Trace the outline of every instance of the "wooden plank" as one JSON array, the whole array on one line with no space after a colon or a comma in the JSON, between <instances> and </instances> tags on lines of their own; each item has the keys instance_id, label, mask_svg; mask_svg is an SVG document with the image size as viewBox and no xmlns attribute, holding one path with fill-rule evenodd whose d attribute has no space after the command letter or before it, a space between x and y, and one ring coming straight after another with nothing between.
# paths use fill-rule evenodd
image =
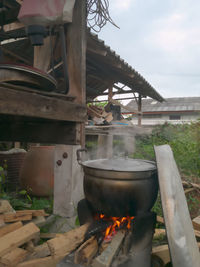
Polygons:
<instances>
[{"instance_id":1,"label":"wooden plank","mask_svg":"<svg viewBox=\"0 0 200 267\"><path fill-rule=\"evenodd\" d=\"M21 248L16 248L14 249L1 257L0 259L0 263L10 266L13 266L14 267L19 263L23 261L28 253L29 252Z\"/></svg>"},{"instance_id":2,"label":"wooden plank","mask_svg":"<svg viewBox=\"0 0 200 267\"><path fill-rule=\"evenodd\" d=\"M1 228L0 229L0 237L1 237L20 228L23 226L22 222L20 221L17 222L12 224L9 224Z\"/></svg>"},{"instance_id":3,"label":"wooden plank","mask_svg":"<svg viewBox=\"0 0 200 267\"><path fill-rule=\"evenodd\" d=\"M34 67L44 71L47 71L49 67L51 59L51 46L50 42L53 41L54 38L52 36L52 40L49 36L45 38L44 39L44 44L41 46L34 46L34 63L33 65ZM52 42L52 47L54 46Z\"/></svg>"},{"instance_id":4,"label":"wooden plank","mask_svg":"<svg viewBox=\"0 0 200 267\"><path fill-rule=\"evenodd\" d=\"M89 265L91 262L94 256L97 254L98 250L98 244L96 238L93 236L85 242L75 251L74 258L74 263L77 264Z\"/></svg>"},{"instance_id":5,"label":"wooden plank","mask_svg":"<svg viewBox=\"0 0 200 267\"><path fill-rule=\"evenodd\" d=\"M2 120L0 115L0 141L12 141L31 142L36 143L41 142L39 143L69 144L73 145L80 144L80 135L77 130L75 122L52 121L46 120L32 121L30 117L30 121L24 120L25 117L21 118L17 117L14 117L13 120L9 117L6 122L7 115ZM50 132L52 134L46 134Z\"/></svg>"},{"instance_id":6,"label":"wooden plank","mask_svg":"<svg viewBox=\"0 0 200 267\"><path fill-rule=\"evenodd\" d=\"M5 114L35 117L56 120L65 121L69 121L84 122L86 118L86 107L80 104L77 104L60 99L56 99L45 96L12 89L5 88L0 85L0 113Z\"/></svg>"},{"instance_id":7,"label":"wooden plank","mask_svg":"<svg viewBox=\"0 0 200 267\"><path fill-rule=\"evenodd\" d=\"M49 214L48 214L42 209L40 210L17 210L16 213L18 215L30 215L30 213L33 217L40 216L49 216Z\"/></svg>"},{"instance_id":8,"label":"wooden plank","mask_svg":"<svg viewBox=\"0 0 200 267\"><path fill-rule=\"evenodd\" d=\"M40 231L38 227L32 223L29 223L18 229L5 235L0 238L0 257L19 246L27 242L32 239L36 238L39 234Z\"/></svg>"},{"instance_id":9,"label":"wooden plank","mask_svg":"<svg viewBox=\"0 0 200 267\"><path fill-rule=\"evenodd\" d=\"M39 258L43 258L48 256L50 255L50 251L48 246L47 243L44 243L34 248L34 252L30 254L26 257L26 260L30 260Z\"/></svg>"},{"instance_id":10,"label":"wooden plank","mask_svg":"<svg viewBox=\"0 0 200 267\"><path fill-rule=\"evenodd\" d=\"M159 184L162 204L165 223L172 262L174 267L182 266L183 267L193 266L194 267L199 267L200 263L200 256L191 220L184 192L180 175L174 159L172 151L169 145L164 145L160 146L155 146L155 150L158 172Z\"/></svg>"},{"instance_id":11,"label":"wooden plank","mask_svg":"<svg viewBox=\"0 0 200 267\"><path fill-rule=\"evenodd\" d=\"M26 215L22 214L13 213L9 213L7 214L3 214L3 219L6 223L10 222L25 221L30 221L32 218L32 214L24 214Z\"/></svg>"},{"instance_id":12,"label":"wooden plank","mask_svg":"<svg viewBox=\"0 0 200 267\"><path fill-rule=\"evenodd\" d=\"M95 258L92 264L93 267L109 267L111 264L114 257L117 253L125 236L125 232L122 231L118 231L116 235L113 238L111 242L107 248L102 252L102 254Z\"/></svg>"},{"instance_id":13,"label":"wooden plank","mask_svg":"<svg viewBox=\"0 0 200 267\"><path fill-rule=\"evenodd\" d=\"M10 204L9 201L5 200L0 200L0 213L2 213L13 212L14 210Z\"/></svg>"},{"instance_id":14,"label":"wooden plank","mask_svg":"<svg viewBox=\"0 0 200 267\"><path fill-rule=\"evenodd\" d=\"M152 254L157 256L162 259L163 263L166 264L170 262L171 261L170 259L170 255L168 245L160 245L162 246L154 247L152 250Z\"/></svg>"},{"instance_id":15,"label":"wooden plank","mask_svg":"<svg viewBox=\"0 0 200 267\"><path fill-rule=\"evenodd\" d=\"M73 13L72 23L68 24L66 37L67 55L68 74L69 80L69 92L71 95L76 97L76 102L82 104L86 105L86 6L85 1L80 0L76 0L75 3ZM84 148L85 145L85 133L84 129L85 125L82 123L76 127L79 127L81 144Z\"/></svg>"},{"instance_id":16,"label":"wooden plank","mask_svg":"<svg viewBox=\"0 0 200 267\"><path fill-rule=\"evenodd\" d=\"M198 216L192 220L193 225L194 229L200 231L200 215Z\"/></svg>"},{"instance_id":17,"label":"wooden plank","mask_svg":"<svg viewBox=\"0 0 200 267\"><path fill-rule=\"evenodd\" d=\"M63 257L58 257L54 258L50 256L48 257L36 259L31 260L23 262L17 265L17 267L37 267L35 266L40 267L56 267L57 263L62 260Z\"/></svg>"},{"instance_id":18,"label":"wooden plank","mask_svg":"<svg viewBox=\"0 0 200 267\"><path fill-rule=\"evenodd\" d=\"M48 245L52 256L63 256L67 255L72 251L78 247L83 241L87 230L89 225L87 224L85 224L64 234L63 235L47 241L47 243Z\"/></svg>"},{"instance_id":19,"label":"wooden plank","mask_svg":"<svg viewBox=\"0 0 200 267\"><path fill-rule=\"evenodd\" d=\"M155 238L159 238L161 236L166 235L166 230L164 229L155 229L155 232L153 237Z\"/></svg>"},{"instance_id":20,"label":"wooden plank","mask_svg":"<svg viewBox=\"0 0 200 267\"><path fill-rule=\"evenodd\" d=\"M73 22L68 25L66 37L67 47L67 55L68 73L69 79L70 93L76 97L76 102L85 104L86 92L86 7L85 2L81 0L76 0L73 13Z\"/></svg>"},{"instance_id":21,"label":"wooden plank","mask_svg":"<svg viewBox=\"0 0 200 267\"><path fill-rule=\"evenodd\" d=\"M159 216L157 216L157 222L164 224L164 220L163 217Z\"/></svg>"}]
</instances>

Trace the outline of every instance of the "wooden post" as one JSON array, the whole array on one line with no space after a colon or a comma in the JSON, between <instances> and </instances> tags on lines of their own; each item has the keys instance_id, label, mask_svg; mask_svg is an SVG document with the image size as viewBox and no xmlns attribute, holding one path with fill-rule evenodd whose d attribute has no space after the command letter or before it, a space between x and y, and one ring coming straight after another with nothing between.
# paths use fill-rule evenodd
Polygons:
<instances>
[{"instance_id":1,"label":"wooden post","mask_svg":"<svg viewBox=\"0 0 200 267\"><path fill-rule=\"evenodd\" d=\"M108 101L110 101L112 99L113 95L113 84L109 87L108 92Z\"/></svg>"},{"instance_id":2,"label":"wooden post","mask_svg":"<svg viewBox=\"0 0 200 267\"><path fill-rule=\"evenodd\" d=\"M44 71L47 71L49 68L50 63L51 59L51 44L50 46L51 39L50 37L46 37L44 40L44 45L40 46L35 46L34 49L34 67ZM52 39L53 41L53 38ZM53 44L52 45L53 47Z\"/></svg>"},{"instance_id":3,"label":"wooden post","mask_svg":"<svg viewBox=\"0 0 200 267\"><path fill-rule=\"evenodd\" d=\"M83 104L87 103L86 102L86 0L76 0L73 13L73 18L72 23L68 25L67 32L67 63L68 67L69 85L69 93L76 97L75 102ZM84 146L85 144L85 136L84 123L77 124L78 131L80 131L81 139L81 145Z\"/></svg>"},{"instance_id":4,"label":"wooden post","mask_svg":"<svg viewBox=\"0 0 200 267\"><path fill-rule=\"evenodd\" d=\"M142 110L142 98L141 94L139 94L138 103L138 112L141 112ZM138 114L138 126L141 126L142 116L141 114Z\"/></svg>"},{"instance_id":5,"label":"wooden post","mask_svg":"<svg viewBox=\"0 0 200 267\"><path fill-rule=\"evenodd\" d=\"M81 167L77 162L76 153L77 149L80 149L80 146L63 145L59 145L55 147L54 166L54 202L53 213L65 217L72 217L75 213L75 211L78 201L82 199L84 195L83 194L83 173Z\"/></svg>"}]
</instances>

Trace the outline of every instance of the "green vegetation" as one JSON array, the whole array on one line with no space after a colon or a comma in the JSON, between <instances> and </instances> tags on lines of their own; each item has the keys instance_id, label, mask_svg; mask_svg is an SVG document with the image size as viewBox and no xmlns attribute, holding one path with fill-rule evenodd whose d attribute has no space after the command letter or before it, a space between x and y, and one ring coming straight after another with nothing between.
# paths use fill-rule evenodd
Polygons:
<instances>
[{"instance_id":1,"label":"green vegetation","mask_svg":"<svg viewBox=\"0 0 200 267\"><path fill-rule=\"evenodd\" d=\"M163 124L165 125L155 127L151 135L141 136L136 137L136 150L133 156L135 158L142 158L151 160L155 160L154 148L152 146L157 145L169 144L173 151L175 159L181 173L188 176L192 175L200 178L200 121L196 123L179 125Z\"/></svg>"}]
</instances>

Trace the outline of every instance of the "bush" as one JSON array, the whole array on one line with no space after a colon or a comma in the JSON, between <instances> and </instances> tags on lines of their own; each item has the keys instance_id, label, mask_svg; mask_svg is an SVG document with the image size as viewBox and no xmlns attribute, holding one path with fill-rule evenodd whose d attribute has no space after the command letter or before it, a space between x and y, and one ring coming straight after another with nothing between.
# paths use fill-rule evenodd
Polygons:
<instances>
[{"instance_id":1,"label":"bush","mask_svg":"<svg viewBox=\"0 0 200 267\"><path fill-rule=\"evenodd\" d=\"M200 177L200 122L195 123L178 125L165 124L161 126L156 126L152 132L152 134L147 136L136 136L136 150L133 156L135 158L140 158L152 160L155 160L154 148L152 146L157 145L169 144L171 147L177 164L181 172L187 175L194 175Z\"/></svg>"}]
</instances>

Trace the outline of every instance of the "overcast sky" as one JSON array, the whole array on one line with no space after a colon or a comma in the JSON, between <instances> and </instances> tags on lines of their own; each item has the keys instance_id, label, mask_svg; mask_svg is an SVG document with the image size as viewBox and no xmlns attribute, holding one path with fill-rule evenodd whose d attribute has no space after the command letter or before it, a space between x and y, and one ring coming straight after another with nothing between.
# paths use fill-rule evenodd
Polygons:
<instances>
[{"instance_id":1,"label":"overcast sky","mask_svg":"<svg viewBox=\"0 0 200 267\"><path fill-rule=\"evenodd\" d=\"M114 21L120 28L120 30L108 23L98 35L102 39L137 71L164 97L200 96L200 0L166 0L162 1L158 0L110 0L110 14Z\"/></svg>"}]
</instances>

